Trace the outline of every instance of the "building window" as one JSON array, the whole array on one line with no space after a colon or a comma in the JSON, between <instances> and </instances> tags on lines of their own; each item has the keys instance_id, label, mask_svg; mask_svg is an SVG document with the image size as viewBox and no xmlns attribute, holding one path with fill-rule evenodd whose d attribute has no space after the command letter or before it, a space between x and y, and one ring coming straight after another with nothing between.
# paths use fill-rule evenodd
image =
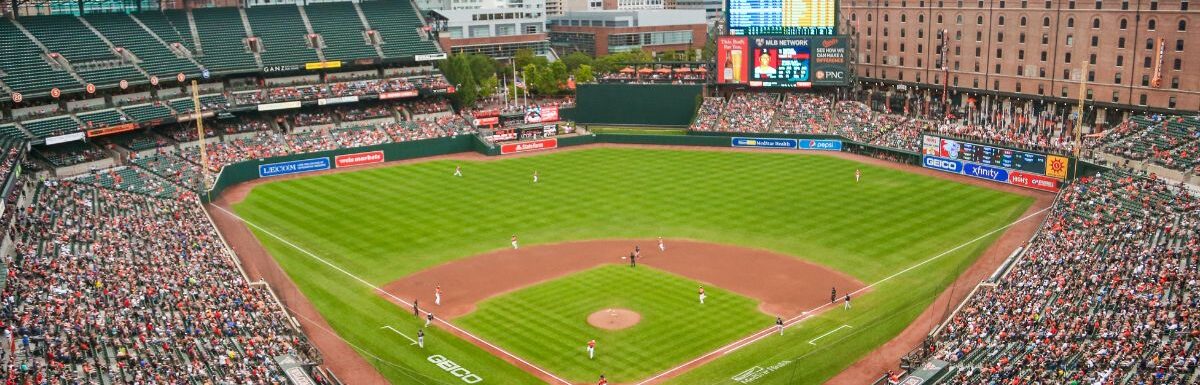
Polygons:
<instances>
[{"instance_id":1,"label":"building window","mask_svg":"<svg viewBox=\"0 0 1200 385\"><path fill-rule=\"evenodd\" d=\"M998 59L1000 59L1004 56L1002 55L1003 49L997 48L996 53L996 58ZM998 63L997 66L999 65ZM997 72L999 72L998 70Z\"/></svg>"},{"instance_id":2,"label":"building window","mask_svg":"<svg viewBox=\"0 0 1200 385\"><path fill-rule=\"evenodd\" d=\"M1175 59L1174 60L1174 64L1173 69L1177 71L1181 70L1182 66L1182 60L1181 58L1177 58Z\"/></svg>"},{"instance_id":3,"label":"building window","mask_svg":"<svg viewBox=\"0 0 1200 385\"><path fill-rule=\"evenodd\" d=\"M1124 18L1119 21L1119 29L1124 30L1128 29L1127 28L1127 23L1128 25L1127 19L1124 19Z\"/></svg>"},{"instance_id":4,"label":"building window","mask_svg":"<svg viewBox=\"0 0 1200 385\"><path fill-rule=\"evenodd\" d=\"M1099 29L1101 26L1101 22L1099 18L1097 18L1093 20L1092 27L1094 29Z\"/></svg>"},{"instance_id":5,"label":"building window","mask_svg":"<svg viewBox=\"0 0 1200 385\"><path fill-rule=\"evenodd\" d=\"M1149 31L1155 31L1156 29L1156 20L1152 19L1148 20L1147 29Z\"/></svg>"},{"instance_id":6,"label":"building window","mask_svg":"<svg viewBox=\"0 0 1200 385\"><path fill-rule=\"evenodd\" d=\"M1144 58L1143 68L1150 68L1151 66L1151 57L1148 56Z\"/></svg>"},{"instance_id":7,"label":"building window","mask_svg":"<svg viewBox=\"0 0 1200 385\"><path fill-rule=\"evenodd\" d=\"M1025 27L1027 24L1027 18L1024 16L1023 15L1020 19L1020 26Z\"/></svg>"},{"instance_id":8,"label":"building window","mask_svg":"<svg viewBox=\"0 0 1200 385\"><path fill-rule=\"evenodd\" d=\"M1139 105L1143 106L1147 105L1147 95L1143 93L1139 95Z\"/></svg>"},{"instance_id":9,"label":"building window","mask_svg":"<svg viewBox=\"0 0 1200 385\"><path fill-rule=\"evenodd\" d=\"M1116 64L1114 64L1118 67L1122 67L1123 65L1123 55L1118 55L1116 58Z\"/></svg>"},{"instance_id":10,"label":"building window","mask_svg":"<svg viewBox=\"0 0 1200 385\"><path fill-rule=\"evenodd\" d=\"M1112 102L1117 103L1119 102L1120 96L1120 92L1118 91L1113 91L1112 98Z\"/></svg>"},{"instance_id":11,"label":"building window","mask_svg":"<svg viewBox=\"0 0 1200 385\"><path fill-rule=\"evenodd\" d=\"M1004 36L1003 32L998 32L997 35L997 42L998 42L1002 43L1004 40Z\"/></svg>"},{"instance_id":12,"label":"building window","mask_svg":"<svg viewBox=\"0 0 1200 385\"><path fill-rule=\"evenodd\" d=\"M1099 39L1099 37L1097 36L1092 36L1091 39L1091 46L1094 47L1098 47Z\"/></svg>"},{"instance_id":13,"label":"building window","mask_svg":"<svg viewBox=\"0 0 1200 385\"><path fill-rule=\"evenodd\" d=\"M1074 18L1068 18L1067 21L1067 28L1074 28Z\"/></svg>"},{"instance_id":14,"label":"building window","mask_svg":"<svg viewBox=\"0 0 1200 385\"><path fill-rule=\"evenodd\" d=\"M1176 51L1181 53L1184 49L1184 40L1180 39L1176 42L1175 52Z\"/></svg>"},{"instance_id":15,"label":"building window","mask_svg":"<svg viewBox=\"0 0 1200 385\"><path fill-rule=\"evenodd\" d=\"M1169 99L1168 108L1171 109L1175 109L1177 100L1176 96L1171 96Z\"/></svg>"},{"instance_id":16,"label":"building window","mask_svg":"<svg viewBox=\"0 0 1200 385\"><path fill-rule=\"evenodd\" d=\"M1097 55L1093 53L1094 54L1090 54L1089 59L1089 64L1094 65L1096 65Z\"/></svg>"},{"instance_id":17,"label":"building window","mask_svg":"<svg viewBox=\"0 0 1200 385\"><path fill-rule=\"evenodd\" d=\"M1150 76L1148 75L1143 75L1142 77L1142 81L1141 83L1143 87L1148 87L1150 82Z\"/></svg>"},{"instance_id":18,"label":"building window","mask_svg":"<svg viewBox=\"0 0 1200 385\"><path fill-rule=\"evenodd\" d=\"M998 24L999 26L1003 26L1005 23L1005 17L1003 16L999 16L998 19Z\"/></svg>"},{"instance_id":19,"label":"building window","mask_svg":"<svg viewBox=\"0 0 1200 385\"><path fill-rule=\"evenodd\" d=\"M1025 56L1025 50L1021 49L1022 50L1018 50L1018 60L1024 60Z\"/></svg>"},{"instance_id":20,"label":"building window","mask_svg":"<svg viewBox=\"0 0 1200 385\"><path fill-rule=\"evenodd\" d=\"M983 25L983 21L984 19L982 15L978 15L977 18L977 25Z\"/></svg>"},{"instance_id":21,"label":"building window","mask_svg":"<svg viewBox=\"0 0 1200 385\"><path fill-rule=\"evenodd\" d=\"M1181 32L1185 32L1187 28L1187 24L1186 20L1180 20L1178 23L1178 31Z\"/></svg>"},{"instance_id":22,"label":"building window","mask_svg":"<svg viewBox=\"0 0 1200 385\"><path fill-rule=\"evenodd\" d=\"M1062 86L1060 91L1061 97L1065 98L1068 97L1068 90L1066 86Z\"/></svg>"},{"instance_id":23,"label":"building window","mask_svg":"<svg viewBox=\"0 0 1200 385\"><path fill-rule=\"evenodd\" d=\"M1048 17L1044 17L1043 22L1043 27L1049 27L1050 25L1050 18Z\"/></svg>"},{"instance_id":24,"label":"building window","mask_svg":"<svg viewBox=\"0 0 1200 385\"><path fill-rule=\"evenodd\" d=\"M1103 8L1102 1L1098 0L1097 0L1095 4L1095 9L1097 9L1098 10Z\"/></svg>"},{"instance_id":25,"label":"building window","mask_svg":"<svg viewBox=\"0 0 1200 385\"><path fill-rule=\"evenodd\" d=\"M1118 48L1122 48L1121 49L1125 48L1125 44L1126 42L1125 37L1120 37L1118 40Z\"/></svg>"},{"instance_id":26,"label":"building window","mask_svg":"<svg viewBox=\"0 0 1200 385\"><path fill-rule=\"evenodd\" d=\"M1022 33L1019 33L1019 42L1020 44L1024 44L1026 41L1026 35L1024 32L1020 32Z\"/></svg>"},{"instance_id":27,"label":"building window","mask_svg":"<svg viewBox=\"0 0 1200 385\"><path fill-rule=\"evenodd\" d=\"M1114 76L1114 83L1117 84L1122 84L1122 74L1120 73L1116 73Z\"/></svg>"},{"instance_id":28,"label":"building window","mask_svg":"<svg viewBox=\"0 0 1200 385\"><path fill-rule=\"evenodd\" d=\"M1040 57L1042 62L1043 62L1047 61L1048 55L1047 51L1042 51Z\"/></svg>"},{"instance_id":29,"label":"building window","mask_svg":"<svg viewBox=\"0 0 1200 385\"><path fill-rule=\"evenodd\" d=\"M1148 38L1146 41L1145 49L1149 50L1153 50L1154 48L1154 41L1152 38Z\"/></svg>"},{"instance_id":30,"label":"building window","mask_svg":"<svg viewBox=\"0 0 1200 385\"><path fill-rule=\"evenodd\" d=\"M1180 81L1178 77L1173 77L1171 81L1171 88L1174 89L1178 89L1179 87Z\"/></svg>"}]
</instances>

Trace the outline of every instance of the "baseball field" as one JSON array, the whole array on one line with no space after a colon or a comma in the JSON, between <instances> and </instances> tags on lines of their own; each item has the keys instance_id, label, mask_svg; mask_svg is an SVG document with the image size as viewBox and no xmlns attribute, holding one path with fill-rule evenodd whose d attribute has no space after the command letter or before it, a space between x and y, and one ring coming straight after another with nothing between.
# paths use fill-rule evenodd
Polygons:
<instances>
[{"instance_id":1,"label":"baseball field","mask_svg":"<svg viewBox=\"0 0 1200 385\"><path fill-rule=\"evenodd\" d=\"M601 373L615 383L734 384L814 384L826 381L901 332L1014 222L1022 219L1035 198L820 154L792 152L742 152L633 148L591 148L492 160L443 159L261 183L232 208L336 333L393 384L465 384L595 383ZM621 317L622 329L609 329L591 317ZM640 246L639 267L628 267L627 255ZM789 325L781 337L772 328L778 315ZM597 340L596 357L589 359L584 344ZM443 289L442 305L434 305L434 287ZM418 328L425 332L424 348L415 345ZM830 304L831 286L838 289L838 302ZM707 299L700 305L697 290L703 285ZM658 250L657 237L665 238L666 252ZM519 238L520 250L510 247L511 236ZM413 315L413 300L421 306L420 318ZM841 297L853 292L849 310ZM427 310L437 318L425 328ZM451 175L461 165L463 177Z\"/></svg>"}]
</instances>

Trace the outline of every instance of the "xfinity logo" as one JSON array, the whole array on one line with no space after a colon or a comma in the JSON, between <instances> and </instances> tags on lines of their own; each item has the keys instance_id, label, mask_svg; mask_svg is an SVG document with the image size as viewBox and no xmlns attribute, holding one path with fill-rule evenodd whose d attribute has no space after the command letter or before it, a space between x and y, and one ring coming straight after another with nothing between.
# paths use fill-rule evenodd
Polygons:
<instances>
[{"instance_id":1,"label":"xfinity logo","mask_svg":"<svg viewBox=\"0 0 1200 385\"><path fill-rule=\"evenodd\" d=\"M959 173L961 169L960 163L956 161L927 156L924 159L924 164L926 167L955 173Z\"/></svg>"},{"instance_id":2,"label":"xfinity logo","mask_svg":"<svg viewBox=\"0 0 1200 385\"><path fill-rule=\"evenodd\" d=\"M461 379L464 382L470 384L480 383L483 379L467 370L456 363L441 355L433 355L426 358L429 362L433 363L440 368L450 374Z\"/></svg>"}]
</instances>

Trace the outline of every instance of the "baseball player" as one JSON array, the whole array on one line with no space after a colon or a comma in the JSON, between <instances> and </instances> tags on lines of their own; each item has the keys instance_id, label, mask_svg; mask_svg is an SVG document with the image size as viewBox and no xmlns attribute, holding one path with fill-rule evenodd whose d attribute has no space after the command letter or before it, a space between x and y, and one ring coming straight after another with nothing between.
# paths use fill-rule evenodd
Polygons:
<instances>
[{"instance_id":1,"label":"baseball player","mask_svg":"<svg viewBox=\"0 0 1200 385\"><path fill-rule=\"evenodd\" d=\"M538 183L539 179L539 175L538 171L535 170L533 173L533 181L534 183Z\"/></svg>"},{"instance_id":2,"label":"baseball player","mask_svg":"<svg viewBox=\"0 0 1200 385\"><path fill-rule=\"evenodd\" d=\"M519 248L518 243L518 239L516 235L515 234L511 236L511 243L512 247L514 250Z\"/></svg>"},{"instance_id":3,"label":"baseball player","mask_svg":"<svg viewBox=\"0 0 1200 385\"><path fill-rule=\"evenodd\" d=\"M629 256L630 263L630 267L632 268L636 268L636 262L637 254L632 252Z\"/></svg>"},{"instance_id":4,"label":"baseball player","mask_svg":"<svg viewBox=\"0 0 1200 385\"><path fill-rule=\"evenodd\" d=\"M830 302L832 304L836 303L837 297L836 287L832 287L831 289Z\"/></svg>"},{"instance_id":5,"label":"baseball player","mask_svg":"<svg viewBox=\"0 0 1200 385\"><path fill-rule=\"evenodd\" d=\"M660 235L660 237L658 237L658 246L660 250L660 252L665 252L665 244L663 239Z\"/></svg>"},{"instance_id":6,"label":"baseball player","mask_svg":"<svg viewBox=\"0 0 1200 385\"><path fill-rule=\"evenodd\" d=\"M587 343L587 351L589 356L589 360L594 358L594 352L596 343L595 339L591 340Z\"/></svg>"},{"instance_id":7,"label":"baseball player","mask_svg":"<svg viewBox=\"0 0 1200 385\"><path fill-rule=\"evenodd\" d=\"M640 257L640 246L636 245L635 244L635 248L634 253L636 257Z\"/></svg>"},{"instance_id":8,"label":"baseball player","mask_svg":"<svg viewBox=\"0 0 1200 385\"><path fill-rule=\"evenodd\" d=\"M706 298L705 290L702 285L699 288L699 300L700 304L704 304L704 302Z\"/></svg>"},{"instance_id":9,"label":"baseball player","mask_svg":"<svg viewBox=\"0 0 1200 385\"><path fill-rule=\"evenodd\" d=\"M430 313L427 313L425 325L424 327L429 327L431 323L434 318L434 314L432 312L428 312Z\"/></svg>"},{"instance_id":10,"label":"baseball player","mask_svg":"<svg viewBox=\"0 0 1200 385\"><path fill-rule=\"evenodd\" d=\"M414 298L412 308L413 306L413 312L414 316L418 316L419 318L419 309L418 300Z\"/></svg>"},{"instance_id":11,"label":"baseball player","mask_svg":"<svg viewBox=\"0 0 1200 385\"><path fill-rule=\"evenodd\" d=\"M455 170L453 175L457 177L462 177L461 165L456 165Z\"/></svg>"},{"instance_id":12,"label":"baseball player","mask_svg":"<svg viewBox=\"0 0 1200 385\"><path fill-rule=\"evenodd\" d=\"M439 283L439 285L436 286L435 291L435 305L440 305L440 303L442 295L442 291Z\"/></svg>"},{"instance_id":13,"label":"baseball player","mask_svg":"<svg viewBox=\"0 0 1200 385\"><path fill-rule=\"evenodd\" d=\"M855 177L856 183L860 181L861 175L861 171L858 169L856 169L855 173Z\"/></svg>"},{"instance_id":14,"label":"baseball player","mask_svg":"<svg viewBox=\"0 0 1200 385\"><path fill-rule=\"evenodd\" d=\"M425 334L422 329L419 329L417 334L418 338L418 344L420 348L421 348L425 347L423 343Z\"/></svg>"},{"instance_id":15,"label":"baseball player","mask_svg":"<svg viewBox=\"0 0 1200 385\"><path fill-rule=\"evenodd\" d=\"M608 385L608 382L604 374L601 374L600 377L598 384L599 385Z\"/></svg>"},{"instance_id":16,"label":"baseball player","mask_svg":"<svg viewBox=\"0 0 1200 385\"><path fill-rule=\"evenodd\" d=\"M848 310L851 309L851 298L850 294L846 294L844 298L844 309Z\"/></svg>"},{"instance_id":17,"label":"baseball player","mask_svg":"<svg viewBox=\"0 0 1200 385\"><path fill-rule=\"evenodd\" d=\"M783 335L784 327L784 323L780 316L779 318L777 315L777 318L775 322L776 327L778 331L781 336Z\"/></svg>"}]
</instances>

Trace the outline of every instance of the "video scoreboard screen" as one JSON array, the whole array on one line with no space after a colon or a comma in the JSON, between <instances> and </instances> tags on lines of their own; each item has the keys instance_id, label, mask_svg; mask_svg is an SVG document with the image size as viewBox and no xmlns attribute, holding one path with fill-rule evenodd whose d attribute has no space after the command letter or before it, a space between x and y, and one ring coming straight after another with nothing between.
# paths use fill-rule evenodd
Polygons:
<instances>
[{"instance_id":1,"label":"video scoreboard screen","mask_svg":"<svg viewBox=\"0 0 1200 385\"><path fill-rule=\"evenodd\" d=\"M777 35L832 35L836 34L837 0L727 0L727 24L730 35L738 36Z\"/></svg>"},{"instance_id":2,"label":"video scoreboard screen","mask_svg":"<svg viewBox=\"0 0 1200 385\"><path fill-rule=\"evenodd\" d=\"M758 36L754 37L724 36L718 39L718 84L744 84L757 88L810 88L816 86L843 86L848 84L850 75L847 62L847 36Z\"/></svg>"},{"instance_id":3,"label":"video scoreboard screen","mask_svg":"<svg viewBox=\"0 0 1200 385\"><path fill-rule=\"evenodd\" d=\"M970 163L1047 176L1058 179L1065 179L1067 175L1067 169L1068 159L1060 156L1015 150L930 135L924 135L923 140L923 155L949 160Z\"/></svg>"}]
</instances>

